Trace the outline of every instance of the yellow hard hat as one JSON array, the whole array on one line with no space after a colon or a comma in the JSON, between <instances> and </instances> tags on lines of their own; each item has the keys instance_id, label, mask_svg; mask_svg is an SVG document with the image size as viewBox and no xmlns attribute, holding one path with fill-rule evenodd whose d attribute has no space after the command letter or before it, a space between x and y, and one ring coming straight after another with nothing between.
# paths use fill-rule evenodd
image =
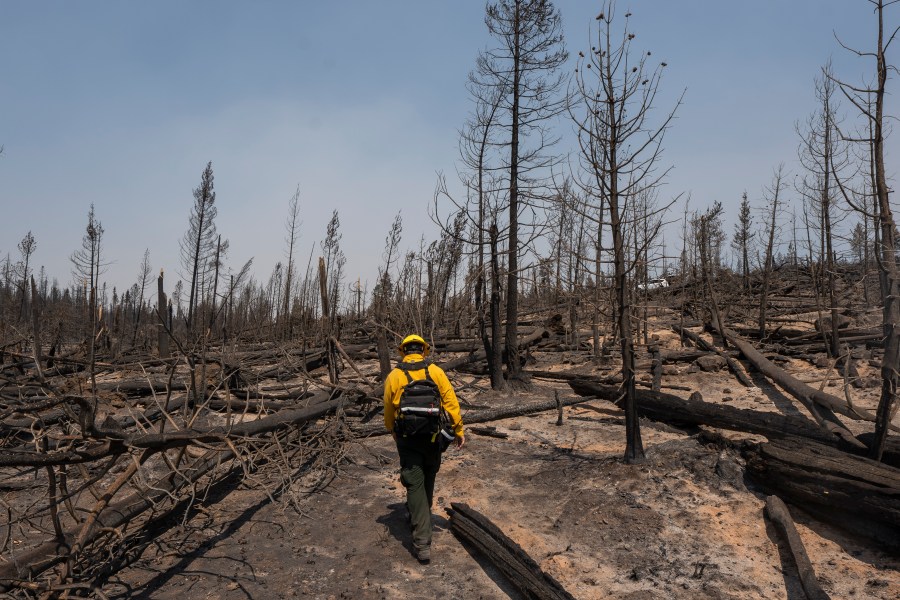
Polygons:
<instances>
[{"instance_id":1,"label":"yellow hard hat","mask_svg":"<svg viewBox=\"0 0 900 600\"><path fill-rule=\"evenodd\" d=\"M420 336L416 334L411 334L404 338L399 347L400 352L405 354L405 346L410 343L417 343L422 345L424 349L423 352L423 356L427 356L430 352L430 347L428 343Z\"/></svg>"}]
</instances>

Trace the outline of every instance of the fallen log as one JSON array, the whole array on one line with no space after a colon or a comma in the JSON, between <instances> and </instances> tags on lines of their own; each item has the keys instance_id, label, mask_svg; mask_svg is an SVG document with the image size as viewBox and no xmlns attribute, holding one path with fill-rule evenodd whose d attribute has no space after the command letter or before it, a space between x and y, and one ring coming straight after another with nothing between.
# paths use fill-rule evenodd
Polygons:
<instances>
[{"instance_id":1,"label":"fallen log","mask_svg":"<svg viewBox=\"0 0 900 600\"><path fill-rule=\"evenodd\" d=\"M591 376L583 374L529 369L524 371L531 376L536 378L570 382L575 380L592 381L599 384L614 385L620 384L622 380L621 374L604 377ZM661 388L685 391L690 391L691 388L682 385L661 383ZM636 380L634 385L650 388L652 388L652 382Z\"/></svg>"},{"instance_id":2,"label":"fallen log","mask_svg":"<svg viewBox=\"0 0 900 600\"><path fill-rule=\"evenodd\" d=\"M472 352L477 350L481 345L481 341L474 338L464 340L459 340L447 341L435 340L431 346L432 352L436 353L453 352Z\"/></svg>"},{"instance_id":3,"label":"fallen log","mask_svg":"<svg viewBox=\"0 0 900 600\"><path fill-rule=\"evenodd\" d=\"M786 346L808 346L820 352L827 350L825 343L817 340L822 335L819 331L813 332L802 330L791 330L779 327L767 334L768 340L777 340L777 342ZM863 343L867 346L874 347L880 347L884 335L880 328L865 328L841 330L841 343L853 345ZM758 329L753 329L738 327L732 327L733 331L747 338L758 339Z\"/></svg>"},{"instance_id":4,"label":"fallen log","mask_svg":"<svg viewBox=\"0 0 900 600\"><path fill-rule=\"evenodd\" d=\"M802 586L809 600L830 600L829 596L824 591L819 584L804 545L797 531L787 506L775 495L768 497L766 501L766 515L774 524L785 540L795 563Z\"/></svg>"},{"instance_id":5,"label":"fallen log","mask_svg":"<svg viewBox=\"0 0 900 600\"><path fill-rule=\"evenodd\" d=\"M717 349L697 334L677 325L672 327L674 331L694 342L700 348L709 352L713 352L723 358L731 371L743 386L753 388L755 385L737 361L728 354Z\"/></svg>"},{"instance_id":6,"label":"fallen log","mask_svg":"<svg viewBox=\"0 0 900 600\"><path fill-rule=\"evenodd\" d=\"M52 452L43 452L35 451L31 448L18 447L14 448L5 448L0 455L0 467L43 467L61 465L71 465L98 461L114 455L122 454L126 451L125 447L108 440L70 449Z\"/></svg>"},{"instance_id":7,"label":"fallen log","mask_svg":"<svg viewBox=\"0 0 900 600\"><path fill-rule=\"evenodd\" d=\"M452 503L449 510L451 531L463 541L469 543L477 549L506 576L510 583L522 592L524 597L535 600L576 600L553 577L543 572L538 564L516 543L508 537L487 518L464 503Z\"/></svg>"},{"instance_id":8,"label":"fallen log","mask_svg":"<svg viewBox=\"0 0 900 600\"><path fill-rule=\"evenodd\" d=\"M300 386L291 388L282 387L265 389L261 388L257 391L253 391L245 389L233 389L229 390L229 398L249 402L255 401L259 402L292 403L296 404L296 400L301 400L311 395L308 386Z\"/></svg>"},{"instance_id":9,"label":"fallen log","mask_svg":"<svg viewBox=\"0 0 900 600\"><path fill-rule=\"evenodd\" d=\"M649 390L636 390L639 416L679 426L692 426L707 425L724 429L776 437L784 437L790 435L798 435L824 441L829 441L834 439L809 420L786 416L779 413L755 411L710 403L695 399L696 395L687 400L671 394ZM576 379L569 382L570 387L580 396L603 399L618 405L622 394L618 387L600 384L587 379Z\"/></svg>"},{"instance_id":10,"label":"fallen log","mask_svg":"<svg viewBox=\"0 0 900 600\"><path fill-rule=\"evenodd\" d=\"M143 377L110 382L97 382L95 389L98 393L106 393L115 392L130 396L140 396L151 395L157 393L164 392L168 389L174 391L183 391L189 389L189 383L178 379L174 379L170 382L168 377L155 377L151 378Z\"/></svg>"},{"instance_id":11,"label":"fallen log","mask_svg":"<svg viewBox=\"0 0 900 600\"><path fill-rule=\"evenodd\" d=\"M665 364L688 363L692 363L700 359L718 354L714 348L713 350L664 351L660 353L661 362ZM653 365L652 356L650 359L644 358L636 361L635 368L638 371L650 370Z\"/></svg>"},{"instance_id":12,"label":"fallen log","mask_svg":"<svg viewBox=\"0 0 900 600\"><path fill-rule=\"evenodd\" d=\"M452 360L443 362L438 364L444 371L454 370L462 365L487 359L485 350L481 349L466 356ZM550 332L545 329L536 329L535 331L520 339L518 345L519 349L524 349L536 343L540 340L550 336Z\"/></svg>"},{"instance_id":13,"label":"fallen log","mask_svg":"<svg viewBox=\"0 0 900 600\"><path fill-rule=\"evenodd\" d=\"M572 344L562 341L558 336L554 338L549 338L541 341L534 347L543 352L573 352L590 351L591 347L589 343L585 341L578 344Z\"/></svg>"},{"instance_id":14,"label":"fallen log","mask_svg":"<svg viewBox=\"0 0 900 600\"><path fill-rule=\"evenodd\" d=\"M3 419L0 423L0 434L9 438L32 439L34 432L48 428L73 413L77 415L80 410L77 405L70 407L69 412L64 409L40 410L62 404L71 404L72 395L71 396L49 397L30 408L35 412L23 417ZM252 394L248 393L232 394L231 398L212 397L206 400L205 406L215 411L228 410L239 413L246 411L258 413L297 407L297 402L308 398L312 395L306 388L298 388L279 394ZM154 398L143 398L149 406L144 412L127 414L116 418L108 417L114 421L114 426L122 430L134 427L138 422L149 425L164 417L164 412L172 413L182 408L188 400L188 395L182 394L177 396ZM48 460L48 456L32 449L27 454L41 457L40 460ZM13 457L0 456L0 466L7 460L13 460ZM62 464L55 461L45 464ZM83 456L77 453L73 456Z\"/></svg>"},{"instance_id":15,"label":"fallen log","mask_svg":"<svg viewBox=\"0 0 900 600\"><path fill-rule=\"evenodd\" d=\"M268 427L277 421L272 418L277 417L290 419L294 411L310 408L329 400L329 393L318 393L304 400L301 407L297 403L270 405L248 404L243 402L214 399L209 400L206 406L211 409L223 409L232 408L232 417L240 417L246 411L254 410L254 415L264 410L278 412L255 420L203 428L197 427L178 430L163 434L152 434L126 429L134 427L138 421L149 425L182 408L188 400L187 396L181 396L170 399L164 410L162 405L154 406L138 416L126 416L116 419L109 417L97 430L98 437L86 440L75 446L70 443L55 443L51 441L48 451L40 451L28 446L5 447L0 456L0 467L52 466L94 462L110 456L124 453L130 448L144 448L161 449L179 447L196 443L221 441L226 439L257 434L257 427Z\"/></svg>"},{"instance_id":16,"label":"fallen log","mask_svg":"<svg viewBox=\"0 0 900 600\"><path fill-rule=\"evenodd\" d=\"M473 426L467 428L467 431L478 435L503 439L508 439L508 433L499 431L493 426Z\"/></svg>"},{"instance_id":17,"label":"fallen log","mask_svg":"<svg viewBox=\"0 0 900 600\"><path fill-rule=\"evenodd\" d=\"M776 494L820 519L854 533L868 537L895 548L900 548L900 469L866 458L851 455L808 439L786 438L748 446L743 450L749 476L762 488Z\"/></svg>"},{"instance_id":18,"label":"fallen log","mask_svg":"<svg viewBox=\"0 0 900 600\"><path fill-rule=\"evenodd\" d=\"M704 348L700 351L693 351L689 350L685 351L661 351L661 359L664 364L670 364L682 362L693 362L699 358L706 356L716 351L708 348Z\"/></svg>"},{"instance_id":19,"label":"fallen log","mask_svg":"<svg viewBox=\"0 0 900 600\"><path fill-rule=\"evenodd\" d=\"M883 338L884 334L880 326L876 328L839 328L841 341L843 344L849 340L864 341ZM793 337L786 337L779 341L786 345L803 345L812 342L817 342L821 340L822 334L821 330L807 332Z\"/></svg>"},{"instance_id":20,"label":"fallen log","mask_svg":"<svg viewBox=\"0 0 900 600\"><path fill-rule=\"evenodd\" d=\"M836 412L853 419L876 420L873 414L861 409L852 409L843 401L836 397L814 388L798 380L766 358L748 342L729 329L725 328L720 334L741 351L745 358L749 361L764 375L773 381L804 405L813 417L820 425L851 444L861 444L834 414Z\"/></svg>"},{"instance_id":21,"label":"fallen log","mask_svg":"<svg viewBox=\"0 0 900 600\"><path fill-rule=\"evenodd\" d=\"M327 353L323 350L319 350L305 354L302 359L300 364L296 366L287 367L282 363L256 374L256 378L263 379L287 375L292 376L298 373L311 371L327 364Z\"/></svg>"},{"instance_id":22,"label":"fallen log","mask_svg":"<svg viewBox=\"0 0 900 600\"><path fill-rule=\"evenodd\" d=\"M807 419L770 412L756 411L705 402L693 395L691 399L686 400L674 395L650 390L637 390L638 413L642 417L664 422L672 425L693 427L703 425L741 432L763 435L771 439L791 437L802 437L858 454L866 452L865 434L856 444L847 444ZM604 385L585 379L576 379L568 383L574 392L580 396L600 398L618 405L621 395L620 387ZM900 445L894 444L885 453L885 463L900 466Z\"/></svg>"}]
</instances>

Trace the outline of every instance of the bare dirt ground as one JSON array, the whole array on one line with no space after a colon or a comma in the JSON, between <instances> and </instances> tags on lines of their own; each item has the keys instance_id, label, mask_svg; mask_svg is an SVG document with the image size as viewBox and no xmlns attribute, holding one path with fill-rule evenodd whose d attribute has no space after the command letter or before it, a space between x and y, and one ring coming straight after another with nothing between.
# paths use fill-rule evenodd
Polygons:
<instances>
[{"instance_id":1,"label":"bare dirt ground","mask_svg":"<svg viewBox=\"0 0 900 600\"><path fill-rule=\"evenodd\" d=\"M742 459L733 451L699 443L697 436L646 421L641 426L648 460L641 466L624 465L624 415L615 406L598 400L566 408L564 424L557 426L555 412L493 422L508 439L470 435L463 451L448 451L438 478L433 519L436 524L431 565L420 565L412 555L395 450L389 436L376 436L353 443L334 482L323 492L303 495L301 480L294 491L271 499L264 490L265 468L235 489L232 481L215 488L173 527L161 530L131 567L120 573L109 590L118 598L243 598L390 599L401 598L500 599L520 597L503 576L450 532L445 509L453 502L465 502L489 518L578 599L681 599L796 599L805 597L785 546L763 514L765 496L744 480ZM900 557L819 522L790 506L820 582L833 598L897 599L900 595ZM670 368L664 382L700 390L707 401L800 415L803 408L759 377L757 389L743 388L726 370L716 373L691 372L688 364ZM528 393L499 394L479 388L471 375L452 376L465 405L494 406L572 393L564 384L537 380ZM582 355L536 352L537 368L600 374ZM806 381L820 380L827 373L802 360L784 366ZM874 407L878 390L855 391L860 406ZM661 334L663 347L678 348L674 335Z\"/></svg>"}]
</instances>

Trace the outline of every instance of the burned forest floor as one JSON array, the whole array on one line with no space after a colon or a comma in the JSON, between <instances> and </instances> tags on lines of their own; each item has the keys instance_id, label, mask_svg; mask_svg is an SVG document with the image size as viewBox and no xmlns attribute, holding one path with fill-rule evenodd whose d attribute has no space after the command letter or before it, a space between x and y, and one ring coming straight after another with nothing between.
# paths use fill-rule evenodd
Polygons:
<instances>
[{"instance_id":1,"label":"burned forest floor","mask_svg":"<svg viewBox=\"0 0 900 600\"><path fill-rule=\"evenodd\" d=\"M701 428L680 429L645 419L640 420L647 461L637 465L624 464L625 413L607 401L587 398L564 408L561 425L555 409L489 422L506 439L469 432L465 448L445 453L435 490L433 558L424 566L414 559L395 450L390 436L373 434L348 441L332 463L301 471L284 487L285 474L272 464L244 470L203 490L197 498L132 541L132 563L111 577L103 589L109 598L134 598L499 599L523 597L489 561L450 530L447 510L452 502L464 502L488 518L576 598L793 599L805 598L790 552L764 513L766 493L747 477L738 444L760 436ZM834 598L889 599L900 597L900 557L896 551L826 524L788 502L821 587ZM704 370L689 362L665 366L662 390L686 398L696 390L709 402L809 419L803 407L760 375L751 372L756 388L743 387L725 368ZM450 373L461 400L464 419L479 410L575 396L565 382L536 376L527 390L492 392L481 375ZM543 351L531 350L528 370L603 376L618 372L614 361L596 366L585 351ZM785 359L781 366L800 379L839 393L840 381L827 381L830 371L805 360ZM661 321L656 335L662 349L681 350L679 338ZM878 387L853 391L859 407L875 409ZM359 364L364 373L378 371L374 361ZM861 376L877 377L877 371L861 364Z\"/></svg>"}]
</instances>

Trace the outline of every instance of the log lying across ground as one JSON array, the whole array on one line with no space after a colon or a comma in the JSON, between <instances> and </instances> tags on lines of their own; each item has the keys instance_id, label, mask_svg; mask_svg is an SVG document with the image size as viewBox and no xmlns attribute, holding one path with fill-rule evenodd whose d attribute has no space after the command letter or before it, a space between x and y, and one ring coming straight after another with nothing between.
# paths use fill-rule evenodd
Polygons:
<instances>
[{"instance_id":1,"label":"log lying across ground","mask_svg":"<svg viewBox=\"0 0 900 600\"><path fill-rule=\"evenodd\" d=\"M768 496L766 503L766 515L775 525L787 544L794 560L802 586L809 600L829 600L829 596L824 591L819 584L805 548L786 505L776 496Z\"/></svg>"},{"instance_id":2,"label":"log lying across ground","mask_svg":"<svg viewBox=\"0 0 900 600\"><path fill-rule=\"evenodd\" d=\"M622 380L621 373L615 375L602 377L591 376L580 373L574 373L562 371L549 371L530 369L526 369L525 372L532 377L567 382L576 380L589 379L598 383L610 385L616 385L621 384ZM660 384L664 388L686 391L690 391L691 388L682 385L674 384ZM636 380L635 385L645 387L652 387L652 382ZM704 355L709 355L709 353L704 353Z\"/></svg>"},{"instance_id":3,"label":"log lying across ground","mask_svg":"<svg viewBox=\"0 0 900 600\"><path fill-rule=\"evenodd\" d=\"M439 363L439 365L443 370L448 371L456 369L463 365L487 359L487 355L484 349L482 349L459 358L452 360ZM546 329L539 328L519 340L518 347L522 349L526 348L536 343L541 340L550 336L550 332Z\"/></svg>"},{"instance_id":4,"label":"log lying across ground","mask_svg":"<svg viewBox=\"0 0 900 600\"><path fill-rule=\"evenodd\" d=\"M833 448L807 439L787 438L751 446L742 452L747 460L747 472L758 485L775 493L818 518L842 528L877 540L896 549L900 547L900 470L867 458L850 455Z\"/></svg>"},{"instance_id":5,"label":"log lying across ground","mask_svg":"<svg viewBox=\"0 0 900 600\"><path fill-rule=\"evenodd\" d=\"M835 439L806 419L786 416L778 413L755 411L710 403L699 400L686 400L672 394L647 390L636 390L639 416L678 426L693 426L706 425L729 430L764 435L768 437L784 437L790 435L797 435L825 442ZM605 385L589 379L583 378L569 381L569 385L575 393L581 396L598 398L618 404L621 394L620 389L616 386Z\"/></svg>"},{"instance_id":6,"label":"log lying across ground","mask_svg":"<svg viewBox=\"0 0 900 600\"><path fill-rule=\"evenodd\" d=\"M853 445L861 444L838 418L834 413L838 413L853 419L874 421L876 417L867 411L850 408L845 401L810 386L797 379L764 357L754 346L726 327L719 333L742 352L745 358L749 361L764 375L770 379L803 404L820 426L843 439L845 443Z\"/></svg>"},{"instance_id":7,"label":"log lying across ground","mask_svg":"<svg viewBox=\"0 0 900 600\"><path fill-rule=\"evenodd\" d=\"M722 334L729 342L739 349L746 359L752 363L761 373L773 381L810 409L814 410L813 406L843 415L852 419L865 420L874 422L875 416L867 411L849 408L846 402L830 394L816 389L797 379L767 359L750 343L739 336L732 330L725 328Z\"/></svg>"},{"instance_id":8,"label":"log lying across ground","mask_svg":"<svg viewBox=\"0 0 900 600\"><path fill-rule=\"evenodd\" d=\"M535 600L574 600L573 596L566 591L554 578L542 571L540 567L521 547L508 537L487 518L464 503L451 503L450 516L450 526L453 533L463 541L472 545L505 575L511 584L521 591L524 597Z\"/></svg>"},{"instance_id":9,"label":"log lying across ground","mask_svg":"<svg viewBox=\"0 0 900 600\"><path fill-rule=\"evenodd\" d=\"M808 419L771 412L757 411L710 403L695 399L684 399L671 394L649 390L637 390L637 400L639 416L677 426L693 426L706 425L728 430L763 435L769 438L802 437L856 453L864 452L868 435L861 435L858 444L849 445L819 427ZM580 396L598 398L617 403L621 395L619 387L606 385L585 378L570 381L569 386ZM884 463L900 467L900 445L893 442L884 454Z\"/></svg>"},{"instance_id":10,"label":"log lying across ground","mask_svg":"<svg viewBox=\"0 0 900 600\"><path fill-rule=\"evenodd\" d=\"M848 328L840 329L840 337L842 343L855 343L879 340L885 336L882 327L874 327L872 328L858 328L852 329ZM813 331L791 337L783 337L779 339L779 343L786 345L806 345L811 343L816 344L821 343L822 331ZM825 328L830 332L830 327Z\"/></svg>"},{"instance_id":11,"label":"log lying across ground","mask_svg":"<svg viewBox=\"0 0 900 600\"><path fill-rule=\"evenodd\" d=\"M673 330L683 336L688 338L700 348L709 352L714 352L725 360L729 368L742 385L749 387L755 387L752 381L737 361L728 354L717 349L697 334L685 328L677 326L673 326Z\"/></svg>"}]
</instances>

